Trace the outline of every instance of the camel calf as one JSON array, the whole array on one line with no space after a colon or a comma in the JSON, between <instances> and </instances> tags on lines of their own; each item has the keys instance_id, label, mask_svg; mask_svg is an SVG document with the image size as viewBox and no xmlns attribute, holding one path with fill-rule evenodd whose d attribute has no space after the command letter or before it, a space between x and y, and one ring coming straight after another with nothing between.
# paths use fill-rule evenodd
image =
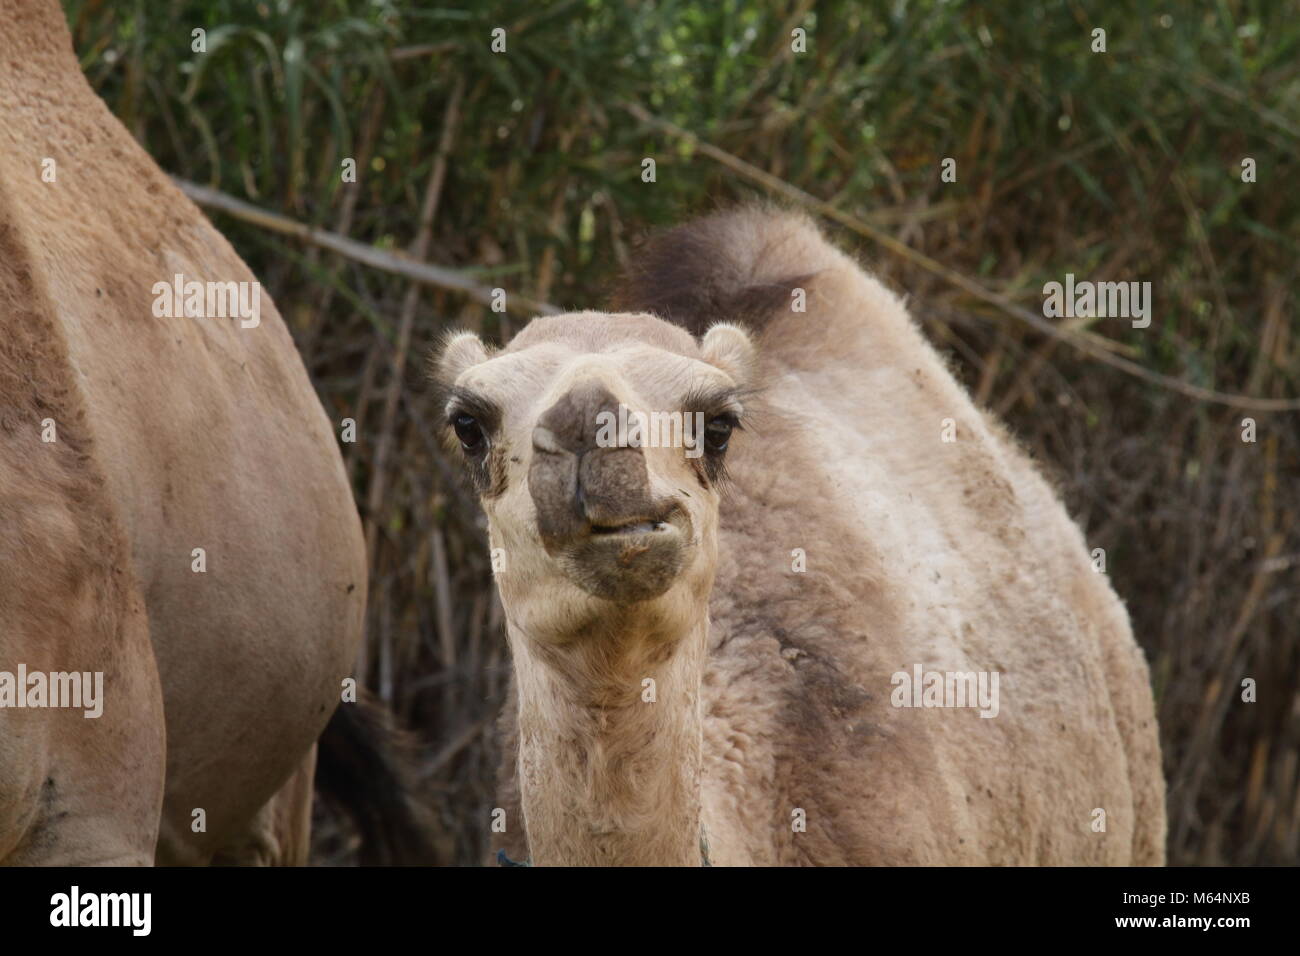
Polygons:
<instances>
[{"instance_id":1,"label":"camel calf","mask_svg":"<svg viewBox=\"0 0 1300 956\"><path fill-rule=\"evenodd\" d=\"M447 386L446 433L459 447L487 514L491 544L506 555L497 581L508 622L515 690L503 716L505 855L539 864L1158 864L1164 860L1164 786L1148 670L1119 599L1092 565L1082 536L1039 471L958 384L897 299L799 216L758 208L725 213L670 231L639 251L615 312L537 318L498 352L466 333L449 340L436 371ZM698 424L688 443L611 441L601 428L632 418L675 413Z\"/></svg>"}]
</instances>

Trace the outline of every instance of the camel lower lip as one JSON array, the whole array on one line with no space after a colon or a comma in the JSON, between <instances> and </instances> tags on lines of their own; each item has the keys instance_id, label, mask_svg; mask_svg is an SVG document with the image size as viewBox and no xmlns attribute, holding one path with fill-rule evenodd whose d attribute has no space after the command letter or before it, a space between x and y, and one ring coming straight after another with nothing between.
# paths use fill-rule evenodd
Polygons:
<instances>
[{"instance_id":1,"label":"camel lower lip","mask_svg":"<svg viewBox=\"0 0 1300 956\"><path fill-rule=\"evenodd\" d=\"M592 533L596 535L627 535L661 533L670 529L668 523L663 521L643 521L614 527L592 526Z\"/></svg>"}]
</instances>

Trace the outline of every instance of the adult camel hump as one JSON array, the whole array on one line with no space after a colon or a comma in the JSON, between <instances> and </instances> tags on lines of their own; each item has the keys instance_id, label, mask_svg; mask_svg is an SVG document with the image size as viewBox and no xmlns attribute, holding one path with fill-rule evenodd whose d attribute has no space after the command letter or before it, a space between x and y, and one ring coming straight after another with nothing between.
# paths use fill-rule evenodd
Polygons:
<instances>
[{"instance_id":1,"label":"adult camel hump","mask_svg":"<svg viewBox=\"0 0 1300 956\"><path fill-rule=\"evenodd\" d=\"M171 183L89 88L76 61L62 12L55 0L20 0L0 7L0 626L0 808L0 861L13 864L305 862L316 741L331 715L360 641L367 581L363 540L335 438L281 318L230 245ZM103 674L102 715L94 718L51 697L5 701L2 678L24 674ZM239 313L230 317L170 316L160 285L181 282L245 283L247 310L204 297L201 312Z\"/></svg>"}]
</instances>

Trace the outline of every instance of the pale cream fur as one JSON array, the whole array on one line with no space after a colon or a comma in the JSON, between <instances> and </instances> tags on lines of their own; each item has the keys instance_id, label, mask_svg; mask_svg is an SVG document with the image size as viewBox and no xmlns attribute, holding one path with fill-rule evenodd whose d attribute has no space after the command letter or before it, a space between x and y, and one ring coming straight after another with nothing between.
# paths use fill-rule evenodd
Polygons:
<instances>
[{"instance_id":1,"label":"pale cream fur","mask_svg":"<svg viewBox=\"0 0 1300 956\"><path fill-rule=\"evenodd\" d=\"M1083 537L1037 469L960 387L895 297L798 216L752 208L708 222L700 282L729 271L740 285L778 284L794 275L807 288L807 313L792 312L783 292L758 327L754 360L728 330L705 351L682 329L645 314L588 314L537 319L499 354L462 338L442 376L501 403L502 490L484 498L492 542L508 559L497 581L508 619L518 695L503 714L501 805L507 809L507 833L496 845L538 864L699 864L702 838L713 864L1162 864L1164 857L1164 784L1146 663L1105 575L1093 570ZM651 482L661 490L685 489L696 541L692 560L661 598L618 608L580 591L541 546L527 480L537 418L577 383L597 379L622 399L644 408L669 408L692 383L748 378L761 392L744 400L746 425L726 453L733 485L725 495L693 485L681 451L646 450ZM920 663L926 670L999 672L1000 712L990 719L971 709L908 709L891 706L892 675ZM642 701L644 679L655 679L658 702ZM956 442L941 441L946 418L956 426ZM793 571L795 548L806 554L806 572Z\"/></svg>"}]
</instances>

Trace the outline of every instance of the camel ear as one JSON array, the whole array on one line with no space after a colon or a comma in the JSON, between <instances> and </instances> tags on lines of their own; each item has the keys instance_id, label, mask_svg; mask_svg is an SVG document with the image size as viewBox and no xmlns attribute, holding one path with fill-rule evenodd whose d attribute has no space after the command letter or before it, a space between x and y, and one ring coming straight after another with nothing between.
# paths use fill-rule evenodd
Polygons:
<instances>
[{"instance_id":1,"label":"camel ear","mask_svg":"<svg viewBox=\"0 0 1300 956\"><path fill-rule=\"evenodd\" d=\"M755 345L747 332L740 326L725 322L712 325L700 343L704 360L728 373L742 388L752 380L757 356Z\"/></svg>"},{"instance_id":2,"label":"camel ear","mask_svg":"<svg viewBox=\"0 0 1300 956\"><path fill-rule=\"evenodd\" d=\"M488 353L480 339L472 332L462 331L452 333L447 336L441 349L430 358L430 373L434 379L446 385L451 385L469 368L487 361Z\"/></svg>"}]
</instances>

